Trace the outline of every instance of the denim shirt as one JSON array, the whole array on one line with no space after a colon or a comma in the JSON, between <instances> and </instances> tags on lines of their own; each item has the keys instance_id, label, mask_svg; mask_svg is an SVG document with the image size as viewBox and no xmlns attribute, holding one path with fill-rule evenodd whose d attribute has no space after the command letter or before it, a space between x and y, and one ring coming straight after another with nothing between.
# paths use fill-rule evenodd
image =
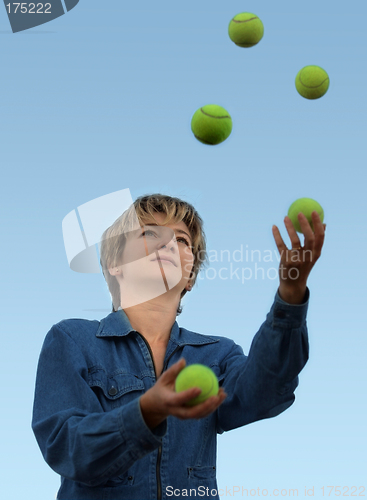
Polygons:
<instances>
[{"instance_id":1,"label":"denim shirt","mask_svg":"<svg viewBox=\"0 0 367 500\"><path fill-rule=\"evenodd\" d=\"M248 356L244 354L242 347L225 336L203 335L178 326L177 322L173 323L164 361L164 371L184 356L186 364L199 363L209 366L215 373L228 395L216 411L204 418L183 420L170 416L152 430L145 423L140 406L140 396L155 384L156 378L151 350L145 338L131 327L129 320L122 309L100 320L68 319L55 324L47 334L40 355L37 372L32 424L33 431L45 460L52 469L61 476L61 485L57 498L61 500L137 500L181 498L192 496L219 499L216 477L216 459L217 435L259 420L276 416L291 406L295 399L294 392L298 384L298 375L307 362L309 350L306 321L309 293L307 289L304 301L301 305L291 305L284 302L277 292L271 309L252 341Z\"/></svg>"}]
</instances>

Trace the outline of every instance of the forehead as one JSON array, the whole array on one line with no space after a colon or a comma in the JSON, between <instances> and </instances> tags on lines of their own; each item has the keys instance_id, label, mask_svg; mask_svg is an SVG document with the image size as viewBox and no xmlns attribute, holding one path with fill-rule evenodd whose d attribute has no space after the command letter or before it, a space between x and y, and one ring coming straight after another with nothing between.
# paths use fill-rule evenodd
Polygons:
<instances>
[{"instance_id":1,"label":"forehead","mask_svg":"<svg viewBox=\"0 0 367 500\"><path fill-rule=\"evenodd\" d=\"M145 225L154 224L162 225L166 218L166 214L158 212L160 213L154 213L154 218L148 215L147 217L143 219L142 223ZM181 229L185 231L190 236L190 232L187 226L183 221L177 222L173 222L173 220L172 219L169 223L165 224L165 226L173 229Z\"/></svg>"}]
</instances>

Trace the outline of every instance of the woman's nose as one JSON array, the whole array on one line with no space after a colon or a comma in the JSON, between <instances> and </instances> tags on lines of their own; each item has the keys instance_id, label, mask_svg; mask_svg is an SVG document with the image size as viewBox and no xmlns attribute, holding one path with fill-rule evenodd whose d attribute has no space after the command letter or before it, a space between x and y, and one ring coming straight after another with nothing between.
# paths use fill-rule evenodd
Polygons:
<instances>
[{"instance_id":1,"label":"woman's nose","mask_svg":"<svg viewBox=\"0 0 367 500\"><path fill-rule=\"evenodd\" d=\"M175 246L173 241L168 242L170 243L164 244L161 245L161 249L164 248L169 248L170 250L174 250Z\"/></svg>"}]
</instances>

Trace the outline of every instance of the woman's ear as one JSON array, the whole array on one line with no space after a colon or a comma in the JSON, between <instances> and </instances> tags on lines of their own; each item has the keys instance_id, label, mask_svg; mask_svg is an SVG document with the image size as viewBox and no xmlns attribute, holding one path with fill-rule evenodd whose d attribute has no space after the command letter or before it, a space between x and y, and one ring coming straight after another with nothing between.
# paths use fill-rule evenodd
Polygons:
<instances>
[{"instance_id":1,"label":"woman's ear","mask_svg":"<svg viewBox=\"0 0 367 500\"><path fill-rule=\"evenodd\" d=\"M118 267L114 267L116 268L109 268L108 270L111 276L115 276L119 274L121 276L122 274Z\"/></svg>"}]
</instances>

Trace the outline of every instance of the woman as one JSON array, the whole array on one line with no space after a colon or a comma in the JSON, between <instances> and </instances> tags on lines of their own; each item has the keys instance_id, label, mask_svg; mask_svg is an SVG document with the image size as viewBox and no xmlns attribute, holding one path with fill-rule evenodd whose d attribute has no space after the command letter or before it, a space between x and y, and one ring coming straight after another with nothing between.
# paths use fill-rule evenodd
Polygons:
<instances>
[{"instance_id":1,"label":"woman","mask_svg":"<svg viewBox=\"0 0 367 500\"><path fill-rule=\"evenodd\" d=\"M139 198L103 235L100 250L102 269L112 297L113 311L99 322L77 319L63 320L52 327L45 339L38 365L32 426L45 460L62 478L57 498L68 500L102 500L186 498L193 495L219 499L216 478L216 436L224 432L259 420L276 416L292 405L300 371L308 360L308 339L306 321L309 293L306 283L309 273L321 253L325 227L315 211L312 216L314 231L301 213L299 219L305 238L303 249L289 217L284 220L293 248L287 249L277 228L273 225L273 235L281 256L279 272L280 284L270 311L253 340L247 357L242 348L226 337L200 334L179 327L175 319L181 311L181 298L193 288L198 273L206 261L206 246L201 218L191 205L179 199L158 194ZM201 391L195 388L179 393L174 392L175 379L186 364L201 363L210 367L219 379L219 394L192 408L184 405Z\"/></svg>"}]
</instances>

